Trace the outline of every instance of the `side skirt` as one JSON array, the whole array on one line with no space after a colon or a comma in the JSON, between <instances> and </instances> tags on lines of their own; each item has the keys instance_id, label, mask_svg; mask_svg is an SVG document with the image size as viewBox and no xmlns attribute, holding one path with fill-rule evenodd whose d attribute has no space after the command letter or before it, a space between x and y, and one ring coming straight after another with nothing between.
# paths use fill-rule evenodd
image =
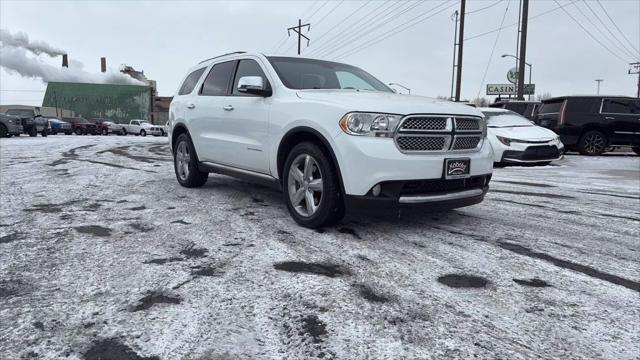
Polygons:
<instances>
[{"instance_id":1,"label":"side skirt","mask_svg":"<svg viewBox=\"0 0 640 360\"><path fill-rule=\"evenodd\" d=\"M279 180L269 175L247 170L237 168L225 165L209 162L199 162L198 166L201 171L206 171L211 173L215 173L225 175L255 183L279 190L281 190L281 185Z\"/></svg>"}]
</instances>

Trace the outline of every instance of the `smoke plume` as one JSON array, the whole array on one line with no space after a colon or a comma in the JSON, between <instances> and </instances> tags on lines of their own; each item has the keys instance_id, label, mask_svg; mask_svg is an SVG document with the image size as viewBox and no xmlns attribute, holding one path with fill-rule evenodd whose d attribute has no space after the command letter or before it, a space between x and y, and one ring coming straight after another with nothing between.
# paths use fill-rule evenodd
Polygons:
<instances>
[{"instance_id":1,"label":"smoke plume","mask_svg":"<svg viewBox=\"0 0 640 360\"><path fill-rule=\"evenodd\" d=\"M3 42L2 48L0 52L0 66L4 68L10 73L14 73L26 77L41 79L45 83L50 81L57 82L101 83L106 84L145 85L146 84L120 72L94 73L90 73L83 70L78 66L70 68L58 67L50 65L35 57L27 56L26 48L12 46L8 46ZM33 52L32 48L27 50Z\"/></svg>"},{"instance_id":2,"label":"smoke plume","mask_svg":"<svg viewBox=\"0 0 640 360\"><path fill-rule=\"evenodd\" d=\"M30 41L28 35L22 32L18 32L12 35L7 29L0 29L0 41L3 47L8 46L23 48L37 55L44 53L52 57L60 56L66 53L65 51L51 46L43 41Z\"/></svg>"}]
</instances>

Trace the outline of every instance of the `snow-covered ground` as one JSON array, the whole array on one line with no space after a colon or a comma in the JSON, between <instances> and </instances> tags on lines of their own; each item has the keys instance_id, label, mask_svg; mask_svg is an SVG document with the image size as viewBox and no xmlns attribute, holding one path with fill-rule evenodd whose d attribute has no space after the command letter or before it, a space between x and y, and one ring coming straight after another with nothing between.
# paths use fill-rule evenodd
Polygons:
<instances>
[{"instance_id":1,"label":"snow-covered ground","mask_svg":"<svg viewBox=\"0 0 640 360\"><path fill-rule=\"evenodd\" d=\"M346 218L341 225L316 231L298 227L289 216L278 192L230 178L212 175L203 189L180 188L175 178L166 138L52 136L0 140L0 358L223 359L267 358L288 359L319 358L359 359L440 358L585 358L634 359L640 354L640 157L624 153L592 158L573 156L547 167L510 167L495 170L490 193L482 204L446 213Z\"/></svg>"}]
</instances>

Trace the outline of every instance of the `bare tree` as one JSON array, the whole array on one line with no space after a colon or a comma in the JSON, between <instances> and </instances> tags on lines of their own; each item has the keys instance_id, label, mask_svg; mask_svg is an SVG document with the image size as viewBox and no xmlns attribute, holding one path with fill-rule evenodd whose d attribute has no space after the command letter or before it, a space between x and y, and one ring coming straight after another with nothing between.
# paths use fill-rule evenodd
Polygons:
<instances>
[{"instance_id":1,"label":"bare tree","mask_svg":"<svg viewBox=\"0 0 640 360\"><path fill-rule=\"evenodd\" d=\"M542 101L548 99L552 97L551 93L547 92L546 92L536 96L538 101Z\"/></svg>"}]
</instances>

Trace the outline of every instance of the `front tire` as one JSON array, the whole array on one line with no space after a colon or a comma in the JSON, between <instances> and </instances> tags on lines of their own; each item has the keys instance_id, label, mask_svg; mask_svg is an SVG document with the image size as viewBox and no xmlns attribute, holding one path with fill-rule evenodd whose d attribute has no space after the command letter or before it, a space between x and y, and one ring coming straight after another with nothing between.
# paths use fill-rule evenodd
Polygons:
<instances>
[{"instance_id":1,"label":"front tire","mask_svg":"<svg viewBox=\"0 0 640 360\"><path fill-rule=\"evenodd\" d=\"M338 175L334 165L330 159L318 145L308 142L304 142L295 146L291 151L288 156L283 169L282 181L284 199L291 216L299 225L310 228L316 228L331 225L340 221L344 216L345 209L341 193Z\"/></svg>"},{"instance_id":2,"label":"front tire","mask_svg":"<svg viewBox=\"0 0 640 360\"><path fill-rule=\"evenodd\" d=\"M28 134L31 137L36 137L37 135L37 130L35 126L34 126L30 128L29 127Z\"/></svg>"},{"instance_id":3,"label":"front tire","mask_svg":"<svg viewBox=\"0 0 640 360\"><path fill-rule=\"evenodd\" d=\"M43 137L47 137L48 135L48 130L45 128L46 129L42 130L41 135Z\"/></svg>"},{"instance_id":4,"label":"front tire","mask_svg":"<svg viewBox=\"0 0 640 360\"><path fill-rule=\"evenodd\" d=\"M601 132L596 130L592 130L587 132L582 135L579 141L578 146L578 150L581 155L594 156L598 156L604 153L608 145L606 135Z\"/></svg>"},{"instance_id":5,"label":"front tire","mask_svg":"<svg viewBox=\"0 0 640 360\"><path fill-rule=\"evenodd\" d=\"M75 131L74 131L76 135L82 135L83 131L79 128L76 128Z\"/></svg>"},{"instance_id":6,"label":"front tire","mask_svg":"<svg viewBox=\"0 0 640 360\"><path fill-rule=\"evenodd\" d=\"M633 152L634 152L638 155L640 155L640 147L634 147L632 148Z\"/></svg>"},{"instance_id":7,"label":"front tire","mask_svg":"<svg viewBox=\"0 0 640 360\"><path fill-rule=\"evenodd\" d=\"M102 134L104 136L108 136L109 134L107 129L103 129Z\"/></svg>"},{"instance_id":8,"label":"front tire","mask_svg":"<svg viewBox=\"0 0 640 360\"><path fill-rule=\"evenodd\" d=\"M0 124L0 138L4 138L9 136L8 131L5 125L4 124Z\"/></svg>"},{"instance_id":9,"label":"front tire","mask_svg":"<svg viewBox=\"0 0 640 360\"><path fill-rule=\"evenodd\" d=\"M206 183L208 176L208 172L201 172L198 167L198 162L194 146L189 136L185 133L180 135L177 140L174 151L174 168L177 180L184 187L193 188L202 186Z\"/></svg>"}]
</instances>

